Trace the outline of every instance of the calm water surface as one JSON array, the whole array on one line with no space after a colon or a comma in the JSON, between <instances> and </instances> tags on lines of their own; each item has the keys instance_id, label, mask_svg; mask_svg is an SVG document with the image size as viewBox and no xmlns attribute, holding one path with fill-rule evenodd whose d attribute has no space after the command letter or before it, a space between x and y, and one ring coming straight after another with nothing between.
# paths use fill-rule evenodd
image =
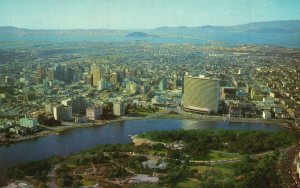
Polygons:
<instances>
[{"instance_id":1,"label":"calm water surface","mask_svg":"<svg viewBox=\"0 0 300 188\"><path fill-rule=\"evenodd\" d=\"M237 130L263 130L268 131L287 130L283 127L278 125L267 125L259 123L232 123L221 121L210 121L188 120L159 119L161 120L132 120L110 124L99 127L87 128L76 128L57 135L51 135L33 140L19 143L8 146L4 146L0 147L0 169L3 169L11 165L23 162L44 159L54 155L65 156L69 154L93 147L99 144L131 143L131 139L129 135L133 135L154 130L164 130L187 129L209 129L214 130L218 129Z\"/></svg>"},{"instance_id":2,"label":"calm water surface","mask_svg":"<svg viewBox=\"0 0 300 188\"><path fill-rule=\"evenodd\" d=\"M126 35L97 35L93 36L87 35L0 35L0 41L12 41L19 42L14 45L9 47L19 47L29 45L29 46L33 43L49 42L52 43L61 43L79 41L107 42L115 42L138 41L143 41L153 43L186 43L199 44L201 45L210 43L210 40L224 43L227 45L244 44L275 45L296 48L300 48L300 33L258 33L236 32L220 32L222 33L207 34L203 34L195 37L183 36L172 36L168 37L164 36L156 37L126 37ZM19 43L21 42L26 42L23 44ZM0 46L0 48L5 46Z\"/></svg>"}]
</instances>

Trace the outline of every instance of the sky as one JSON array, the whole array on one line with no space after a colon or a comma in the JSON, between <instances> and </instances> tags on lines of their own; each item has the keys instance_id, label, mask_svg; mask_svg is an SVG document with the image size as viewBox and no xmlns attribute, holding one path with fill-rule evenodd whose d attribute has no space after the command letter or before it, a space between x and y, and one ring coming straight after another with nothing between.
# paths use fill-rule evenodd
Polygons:
<instances>
[{"instance_id":1,"label":"sky","mask_svg":"<svg viewBox=\"0 0 300 188\"><path fill-rule=\"evenodd\" d=\"M235 25L253 22L279 20L300 20L300 0L0 0L0 26L12 26L33 29L135 29L149 29L164 26L191 26L214 25Z\"/></svg>"}]
</instances>

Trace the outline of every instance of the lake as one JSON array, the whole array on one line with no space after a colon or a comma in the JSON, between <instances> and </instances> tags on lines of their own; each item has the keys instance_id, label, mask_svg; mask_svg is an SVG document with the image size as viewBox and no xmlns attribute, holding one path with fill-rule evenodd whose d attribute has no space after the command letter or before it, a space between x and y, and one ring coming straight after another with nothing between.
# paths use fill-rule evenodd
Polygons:
<instances>
[{"instance_id":1,"label":"lake","mask_svg":"<svg viewBox=\"0 0 300 188\"><path fill-rule=\"evenodd\" d=\"M233 123L221 121L207 121L184 119L154 119L152 120L131 120L109 124L103 126L87 128L77 128L69 130L60 134L51 135L28 141L0 147L0 169L5 169L9 166L23 162L45 159L55 155L64 156L90 148L100 144L130 143L131 139L129 135L133 135L155 130L195 129L205 129L216 130L220 129L233 130L258 130L269 131L288 130L284 127L279 125L268 125L261 123ZM1 176L1 170L0 171L0 178Z\"/></svg>"}]
</instances>

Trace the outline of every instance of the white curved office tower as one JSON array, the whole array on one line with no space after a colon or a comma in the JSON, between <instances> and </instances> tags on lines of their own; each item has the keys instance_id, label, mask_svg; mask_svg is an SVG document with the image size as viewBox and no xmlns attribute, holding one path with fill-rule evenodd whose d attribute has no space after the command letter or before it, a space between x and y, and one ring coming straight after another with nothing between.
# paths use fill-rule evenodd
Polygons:
<instances>
[{"instance_id":1,"label":"white curved office tower","mask_svg":"<svg viewBox=\"0 0 300 188\"><path fill-rule=\"evenodd\" d=\"M215 79L206 78L200 77L185 76L184 80L184 84L183 105L184 109L192 111L205 112L209 113L218 111L219 99L220 93L220 89L219 80Z\"/></svg>"}]
</instances>

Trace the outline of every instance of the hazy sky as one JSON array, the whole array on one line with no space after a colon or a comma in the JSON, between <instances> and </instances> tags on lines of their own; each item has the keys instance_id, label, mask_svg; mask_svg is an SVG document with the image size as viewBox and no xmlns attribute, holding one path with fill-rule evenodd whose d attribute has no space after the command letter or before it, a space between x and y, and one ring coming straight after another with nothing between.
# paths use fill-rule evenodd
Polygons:
<instances>
[{"instance_id":1,"label":"hazy sky","mask_svg":"<svg viewBox=\"0 0 300 188\"><path fill-rule=\"evenodd\" d=\"M233 25L258 21L281 20L291 20L300 19L300 0L0 0L0 26L12 26L36 29L59 29L82 28L101 28L124 29L137 29L154 28L160 26L190 26L213 25Z\"/></svg>"}]
</instances>

